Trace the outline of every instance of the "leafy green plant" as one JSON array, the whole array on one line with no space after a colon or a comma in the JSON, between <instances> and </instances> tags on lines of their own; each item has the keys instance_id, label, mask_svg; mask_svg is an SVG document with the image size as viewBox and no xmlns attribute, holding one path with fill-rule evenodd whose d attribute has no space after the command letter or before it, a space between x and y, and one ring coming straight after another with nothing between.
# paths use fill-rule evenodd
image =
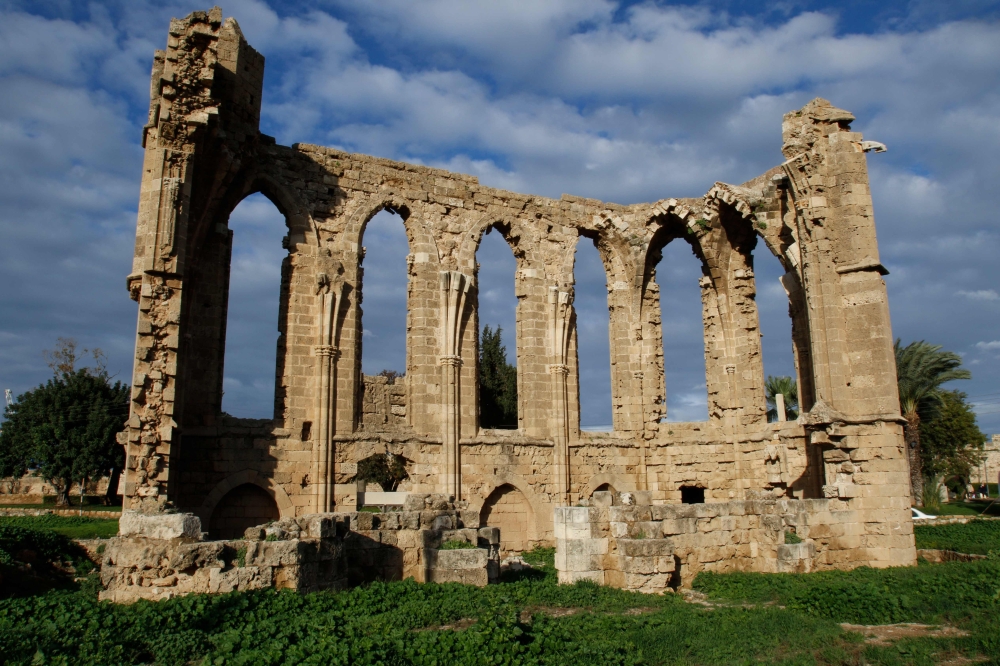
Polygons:
<instances>
[{"instance_id":1,"label":"leafy green plant","mask_svg":"<svg viewBox=\"0 0 1000 666\"><path fill-rule=\"evenodd\" d=\"M524 561L532 567L547 568L554 571L555 565L555 548L538 546L528 551L523 552L521 556Z\"/></svg>"},{"instance_id":2,"label":"leafy green plant","mask_svg":"<svg viewBox=\"0 0 1000 666\"><path fill-rule=\"evenodd\" d=\"M0 523L0 593L0 597L33 594L50 588L71 586L73 575L84 575L93 570L94 566L80 546L67 537L50 530L32 529L17 525Z\"/></svg>"},{"instance_id":3,"label":"leafy green plant","mask_svg":"<svg viewBox=\"0 0 1000 666\"><path fill-rule=\"evenodd\" d=\"M791 530L786 530L784 533L784 544L796 544L804 542L797 534L797 533Z\"/></svg>"},{"instance_id":4,"label":"leafy green plant","mask_svg":"<svg viewBox=\"0 0 1000 666\"><path fill-rule=\"evenodd\" d=\"M155 603L141 602L128 606L96 602L93 587L72 593L62 591L0 602L0 653L9 664L71 663L75 666L131 664L453 664L474 666L501 664L853 664L936 664L958 655L970 662L996 663L1000 656L998 594L1000 562L974 562L882 570L864 569L806 574L700 574L694 586L708 594L714 607L686 603L677 595L643 595L586 583L559 586L550 574L480 588L456 584L418 584L411 580L371 585L335 593L302 594L270 590L214 595L193 595ZM950 622L969 632L967 637L912 639L882 648L868 644L836 623L889 621ZM524 552L525 561L551 563L552 548Z\"/></svg>"},{"instance_id":5,"label":"leafy green plant","mask_svg":"<svg viewBox=\"0 0 1000 666\"><path fill-rule=\"evenodd\" d=\"M922 503L924 510L936 514L941 513L942 507L940 494L941 484L933 479L925 479L922 488Z\"/></svg>"},{"instance_id":6,"label":"leafy green plant","mask_svg":"<svg viewBox=\"0 0 1000 666\"><path fill-rule=\"evenodd\" d=\"M443 542L440 546L438 550L450 550L473 549L477 548L477 545L461 540L454 539Z\"/></svg>"},{"instance_id":7,"label":"leafy green plant","mask_svg":"<svg viewBox=\"0 0 1000 666\"><path fill-rule=\"evenodd\" d=\"M703 230L708 230L710 227L709 221L703 218L699 218L694 222Z\"/></svg>"},{"instance_id":8,"label":"leafy green plant","mask_svg":"<svg viewBox=\"0 0 1000 666\"><path fill-rule=\"evenodd\" d=\"M241 545L236 554L236 563L238 567L242 567L246 566L247 545L243 544L245 545Z\"/></svg>"}]
</instances>

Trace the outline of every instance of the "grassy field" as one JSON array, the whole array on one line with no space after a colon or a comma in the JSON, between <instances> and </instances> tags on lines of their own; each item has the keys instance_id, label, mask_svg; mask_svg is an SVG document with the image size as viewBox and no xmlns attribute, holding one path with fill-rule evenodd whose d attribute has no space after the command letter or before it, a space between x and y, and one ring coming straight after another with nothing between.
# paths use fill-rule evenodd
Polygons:
<instances>
[{"instance_id":1,"label":"grassy field","mask_svg":"<svg viewBox=\"0 0 1000 666\"><path fill-rule=\"evenodd\" d=\"M73 517L49 515L43 516L0 516L0 526L14 526L28 529L43 530L49 530L73 539L109 538L116 535L118 530L118 518L109 519L82 517Z\"/></svg>"},{"instance_id":2,"label":"grassy field","mask_svg":"<svg viewBox=\"0 0 1000 666\"><path fill-rule=\"evenodd\" d=\"M539 568L511 575L503 582L483 589L455 584L381 583L337 593L258 592L192 596L161 602L120 606L96 601L97 582L92 575L74 590L56 590L0 601L0 653L9 664L430 664L862 664L1000 663L1000 560L929 565L912 568L807 574L749 574L699 575L693 603L678 595L650 596L586 584L556 586L551 549L541 549L526 556ZM878 625L892 622L914 622L946 626L942 631L908 628L909 635L888 641L866 638L871 629L846 630L841 624ZM968 540L981 541L983 537L972 528Z\"/></svg>"},{"instance_id":3,"label":"grassy field","mask_svg":"<svg viewBox=\"0 0 1000 666\"><path fill-rule=\"evenodd\" d=\"M962 515L973 516L982 515L996 517L1000 517L1000 500L992 504L990 499L985 501L982 500L969 502L961 501L956 501L945 503L931 509L924 509L925 513L930 513L936 515ZM993 499L997 499L994 495Z\"/></svg>"},{"instance_id":4,"label":"grassy field","mask_svg":"<svg viewBox=\"0 0 1000 666\"><path fill-rule=\"evenodd\" d=\"M986 555L993 551L1000 555L1000 521L988 520L974 520L964 524L934 525L916 525L914 529L917 549L933 549L950 550L965 553Z\"/></svg>"}]
</instances>

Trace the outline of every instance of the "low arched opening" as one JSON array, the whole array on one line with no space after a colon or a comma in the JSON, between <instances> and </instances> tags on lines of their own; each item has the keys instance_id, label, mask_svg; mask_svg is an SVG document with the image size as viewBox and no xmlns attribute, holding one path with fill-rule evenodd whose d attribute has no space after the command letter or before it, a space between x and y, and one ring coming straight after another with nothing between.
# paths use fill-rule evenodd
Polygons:
<instances>
[{"instance_id":1,"label":"low arched opening","mask_svg":"<svg viewBox=\"0 0 1000 666\"><path fill-rule=\"evenodd\" d=\"M486 500L481 511L481 524L500 528L501 556L515 555L528 550L533 531L533 512L527 499L523 493L512 485L504 484L495 489Z\"/></svg>"},{"instance_id":2,"label":"low arched opening","mask_svg":"<svg viewBox=\"0 0 1000 666\"><path fill-rule=\"evenodd\" d=\"M254 483L245 483L230 490L218 503L212 513L209 525L210 539L232 539L242 537L247 528L278 520L280 516L279 508L274 498L264 489Z\"/></svg>"}]
</instances>

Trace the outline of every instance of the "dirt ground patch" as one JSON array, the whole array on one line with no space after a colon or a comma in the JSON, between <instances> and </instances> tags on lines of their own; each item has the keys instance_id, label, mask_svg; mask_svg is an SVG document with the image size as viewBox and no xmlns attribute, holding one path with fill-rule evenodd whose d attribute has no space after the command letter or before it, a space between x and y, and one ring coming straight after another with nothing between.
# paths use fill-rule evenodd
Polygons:
<instances>
[{"instance_id":1,"label":"dirt ground patch","mask_svg":"<svg viewBox=\"0 0 1000 666\"><path fill-rule=\"evenodd\" d=\"M841 627L845 630L862 634L866 642L871 644L885 646L905 638L929 637L934 638L963 637L968 636L969 632L953 627L945 625L941 626L912 623L903 623L887 625L857 625L846 623L841 623Z\"/></svg>"}]
</instances>

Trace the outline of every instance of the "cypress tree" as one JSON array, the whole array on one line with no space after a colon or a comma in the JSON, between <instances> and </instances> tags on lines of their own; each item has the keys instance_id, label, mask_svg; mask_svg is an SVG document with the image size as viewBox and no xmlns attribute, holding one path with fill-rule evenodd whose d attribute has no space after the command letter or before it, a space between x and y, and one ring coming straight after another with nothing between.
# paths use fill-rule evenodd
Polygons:
<instances>
[{"instance_id":1,"label":"cypress tree","mask_svg":"<svg viewBox=\"0 0 1000 666\"><path fill-rule=\"evenodd\" d=\"M479 364L480 400L480 423L482 428L518 428L517 410L517 368L507 362L505 347L502 342L502 328L498 326L494 331L487 324L482 331Z\"/></svg>"}]
</instances>

